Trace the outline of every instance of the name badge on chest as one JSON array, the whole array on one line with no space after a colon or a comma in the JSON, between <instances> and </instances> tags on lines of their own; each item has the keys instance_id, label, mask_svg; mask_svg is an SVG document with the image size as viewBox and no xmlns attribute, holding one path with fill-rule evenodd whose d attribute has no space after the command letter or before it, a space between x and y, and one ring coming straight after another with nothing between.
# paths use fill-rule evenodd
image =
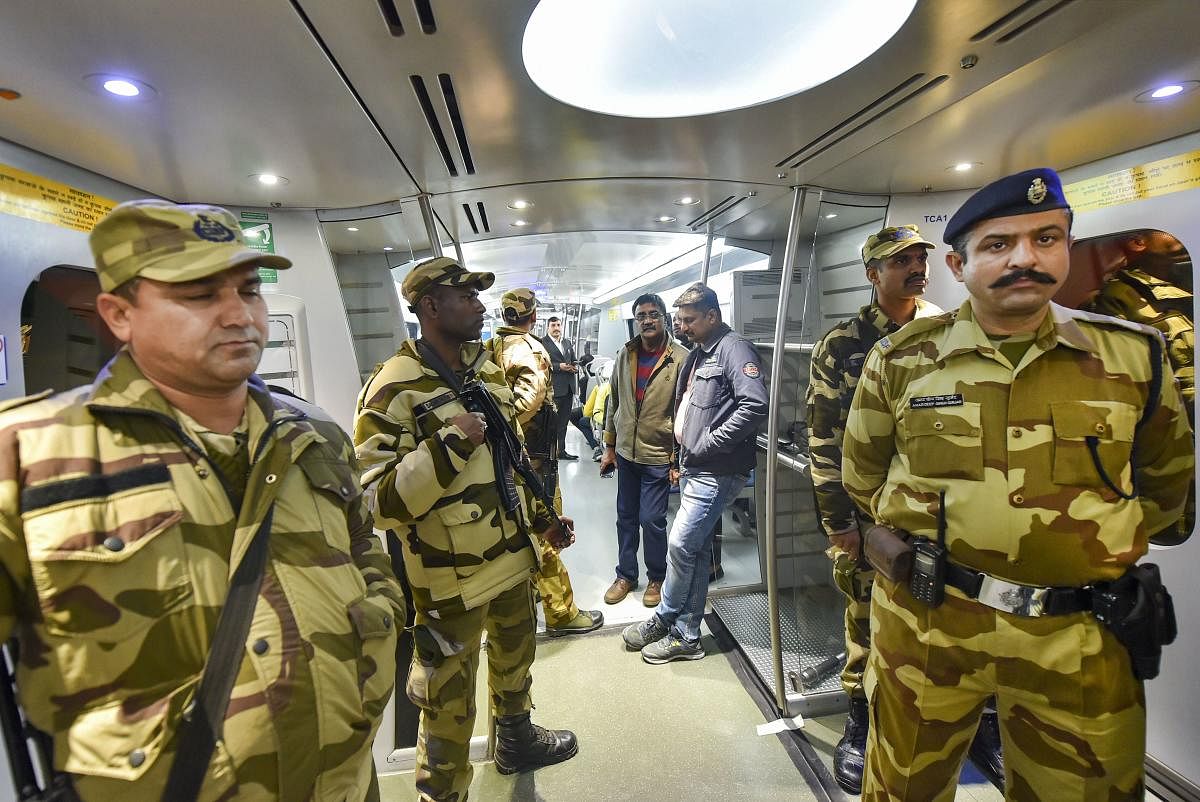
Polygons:
<instances>
[{"instance_id":1,"label":"name badge on chest","mask_svg":"<svg viewBox=\"0 0 1200 802\"><path fill-rule=\"evenodd\" d=\"M957 406L962 406L964 403L963 395L959 393L957 394L949 394L914 397L910 399L909 404L910 409L918 409Z\"/></svg>"}]
</instances>

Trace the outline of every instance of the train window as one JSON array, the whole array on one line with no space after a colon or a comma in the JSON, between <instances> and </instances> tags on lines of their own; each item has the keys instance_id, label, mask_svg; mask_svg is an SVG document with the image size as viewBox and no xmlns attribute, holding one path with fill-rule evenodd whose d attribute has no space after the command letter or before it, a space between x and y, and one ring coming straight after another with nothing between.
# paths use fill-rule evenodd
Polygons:
<instances>
[{"instance_id":1,"label":"train window","mask_svg":"<svg viewBox=\"0 0 1200 802\"><path fill-rule=\"evenodd\" d=\"M1080 240L1072 245L1069 277L1054 299L1061 304L1119 317L1152 326L1162 332L1167 344L1167 357L1182 392L1189 419L1195 429L1194 400L1194 320L1192 263L1190 255L1181 241L1170 233L1156 229L1138 229ZM1183 539L1194 528L1194 487L1178 532L1162 534L1154 540L1168 546Z\"/></svg>"},{"instance_id":2,"label":"train window","mask_svg":"<svg viewBox=\"0 0 1200 802\"><path fill-rule=\"evenodd\" d=\"M98 278L93 270L71 266L54 266L42 272L26 291L22 304L21 319L25 392L31 394L47 389L62 391L89 383L121 346L95 311L95 298L100 290Z\"/></svg>"}]
</instances>

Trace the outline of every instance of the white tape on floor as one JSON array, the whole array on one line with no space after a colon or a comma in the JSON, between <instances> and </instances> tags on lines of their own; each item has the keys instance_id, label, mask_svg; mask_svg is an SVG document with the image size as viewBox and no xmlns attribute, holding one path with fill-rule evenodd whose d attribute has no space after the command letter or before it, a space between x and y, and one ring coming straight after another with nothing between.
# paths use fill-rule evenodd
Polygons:
<instances>
[{"instance_id":1,"label":"white tape on floor","mask_svg":"<svg viewBox=\"0 0 1200 802\"><path fill-rule=\"evenodd\" d=\"M783 718L762 724L758 725L756 729L758 735L761 736L777 734L786 730L795 730L802 729L804 725L803 717L799 715L791 718Z\"/></svg>"}]
</instances>

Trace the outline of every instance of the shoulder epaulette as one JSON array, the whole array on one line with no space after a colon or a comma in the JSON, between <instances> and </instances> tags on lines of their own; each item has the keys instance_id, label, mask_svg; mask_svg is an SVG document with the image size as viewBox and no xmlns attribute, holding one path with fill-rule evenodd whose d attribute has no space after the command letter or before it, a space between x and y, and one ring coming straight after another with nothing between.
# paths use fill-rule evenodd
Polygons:
<instances>
[{"instance_id":1,"label":"shoulder epaulette","mask_svg":"<svg viewBox=\"0 0 1200 802\"><path fill-rule=\"evenodd\" d=\"M0 401L0 413L46 399L55 393L53 389L47 389L38 393L4 401Z\"/></svg>"},{"instance_id":2,"label":"shoulder epaulette","mask_svg":"<svg viewBox=\"0 0 1200 802\"><path fill-rule=\"evenodd\" d=\"M1067 309L1071 317L1096 325L1123 329L1145 335L1161 338L1161 334L1154 328L1148 325L1104 314L1076 309Z\"/></svg>"},{"instance_id":3,"label":"shoulder epaulette","mask_svg":"<svg viewBox=\"0 0 1200 802\"><path fill-rule=\"evenodd\" d=\"M874 347L880 350L885 355L899 346L920 338L936 330L952 324L956 321L957 311L926 317L916 318L903 326L897 331L882 337Z\"/></svg>"}]
</instances>

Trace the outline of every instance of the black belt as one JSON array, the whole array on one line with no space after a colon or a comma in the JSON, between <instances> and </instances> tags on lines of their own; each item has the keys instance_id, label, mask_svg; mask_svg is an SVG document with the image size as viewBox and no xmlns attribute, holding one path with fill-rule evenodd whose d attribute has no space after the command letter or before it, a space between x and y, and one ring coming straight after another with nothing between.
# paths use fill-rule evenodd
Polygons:
<instances>
[{"instance_id":1,"label":"black belt","mask_svg":"<svg viewBox=\"0 0 1200 802\"><path fill-rule=\"evenodd\" d=\"M1093 610L1093 588L1089 586L1081 587L1038 587L1015 583L947 561L945 580L946 584L959 590L969 598L998 610L1028 617L1037 617L1049 615L1063 615Z\"/></svg>"}]
</instances>

